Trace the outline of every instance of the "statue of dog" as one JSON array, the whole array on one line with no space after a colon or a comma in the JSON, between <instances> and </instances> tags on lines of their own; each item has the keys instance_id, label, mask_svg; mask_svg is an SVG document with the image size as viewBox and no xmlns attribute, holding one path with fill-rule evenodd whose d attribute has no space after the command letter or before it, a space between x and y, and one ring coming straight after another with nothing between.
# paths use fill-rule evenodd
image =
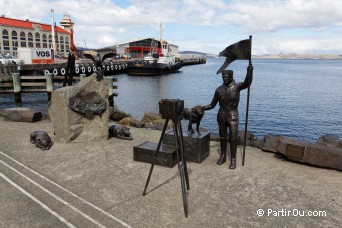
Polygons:
<instances>
[{"instance_id":1,"label":"statue of dog","mask_svg":"<svg viewBox=\"0 0 342 228\"><path fill-rule=\"evenodd\" d=\"M192 108L191 109L187 108L184 109L183 112L184 119L189 120L188 129L188 133L189 135L194 133L192 126L193 123L196 123L196 130L199 136L200 134L201 136L199 129L200 123L204 115L204 110L201 105L197 105Z\"/></svg>"},{"instance_id":2,"label":"statue of dog","mask_svg":"<svg viewBox=\"0 0 342 228\"><path fill-rule=\"evenodd\" d=\"M44 131L35 131L30 134L30 141L31 143L37 145L35 146L43 150L48 150L52 147L53 143L51 139L48 134Z\"/></svg>"},{"instance_id":3,"label":"statue of dog","mask_svg":"<svg viewBox=\"0 0 342 228\"><path fill-rule=\"evenodd\" d=\"M133 139L130 132L129 133L129 128L124 126L119 126L113 125L109 127L108 132L108 139L112 137L115 137L120 139L129 140L133 140Z\"/></svg>"}]
</instances>

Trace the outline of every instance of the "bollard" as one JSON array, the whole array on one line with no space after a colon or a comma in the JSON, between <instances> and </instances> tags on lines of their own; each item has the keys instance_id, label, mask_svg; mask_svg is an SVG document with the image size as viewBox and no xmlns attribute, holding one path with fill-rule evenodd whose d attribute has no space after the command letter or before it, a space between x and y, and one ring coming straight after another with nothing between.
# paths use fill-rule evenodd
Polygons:
<instances>
[{"instance_id":1,"label":"bollard","mask_svg":"<svg viewBox=\"0 0 342 228\"><path fill-rule=\"evenodd\" d=\"M12 73L13 83L13 90L15 98L15 102L16 102L20 103L21 101L21 91L20 74L18 73Z\"/></svg>"},{"instance_id":2,"label":"bollard","mask_svg":"<svg viewBox=\"0 0 342 228\"><path fill-rule=\"evenodd\" d=\"M112 107L114 107L113 90L113 78L115 77L105 77L107 82L108 91L108 95L109 105Z\"/></svg>"},{"instance_id":3,"label":"bollard","mask_svg":"<svg viewBox=\"0 0 342 228\"><path fill-rule=\"evenodd\" d=\"M45 74L46 80L46 86L48 97L48 101L52 100L51 99L51 92L52 92L54 88L53 83L53 74L51 73L47 73Z\"/></svg>"},{"instance_id":4,"label":"bollard","mask_svg":"<svg viewBox=\"0 0 342 228\"><path fill-rule=\"evenodd\" d=\"M80 74L80 81L82 81L86 76L86 74Z\"/></svg>"}]
</instances>

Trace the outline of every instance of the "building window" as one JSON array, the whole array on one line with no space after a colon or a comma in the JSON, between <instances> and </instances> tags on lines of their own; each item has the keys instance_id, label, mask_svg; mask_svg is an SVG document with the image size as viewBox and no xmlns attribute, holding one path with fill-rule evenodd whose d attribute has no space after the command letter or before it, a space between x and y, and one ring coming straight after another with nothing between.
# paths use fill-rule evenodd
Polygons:
<instances>
[{"instance_id":1,"label":"building window","mask_svg":"<svg viewBox=\"0 0 342 228\"><path fill-rule=\"evenodd\" d=\"M47 48L47 37L44 33L42 36L43 44L43 48Z\"/></svg>"},{"instance_id":2,"label":"building window","mask_svg":"<svg viewBox=\"0 0 342 228\"><path fill-rule=\"evenodd\" d=\"M33 41L33 36L31 32L29 32L28 35L28 41Z\"/></svg>"},{"instance_id":3,"label":"building window","mask_svg":"<svg viewBox=\"0 0 342 228\"><path fill-rule=\"evenodd\" d=\"M3 44L3 50L10 50L10 48L9 35L7 30L3 30L2 32Z\"/></svg>"},{"instance_id":4,"label":"building window","mask_svg":"<svg viewBox=\"0 0 342 228\"><path fill-rule=\"evenodd\" d=\"M40 35L37 31L35 34L35 43L37 48L40 48L41 46L40 41L41 37L40 39Z\"/></svg>"},{"instance_id":5,"label":"building window","mask_svg":"<svg viewBox=\"0 0 342 228\"><path fill-rule=\"evenodd\" d=\"M7 30L3 30L2 32L2 36L3 40L8 40L9 38L8 31Z\"/></svg>"},{"instance_id":6,"label":"building window","mask_svg":"<svg viewBox=\"0 0 342 228\"><path fill-rule=\"evenodd\" d=\"M10 50L10 48L9 43L10 45L9 40L3 40L3 46L4 50Z\"/></svg>"},{"instance_id":7,"label":"building window","mask_svg":"<svg viewBox=\"0 0 342 228\"><path fill-rule=\"evenodd\" d=\"M37 31L35 34L35 42L40 42L40 35Z\"/></svg>"},{"instance_id":8,"label":"building window","mask_svg":"<svg viewBox=\"0 0 342 228\"><path fill-rule=\"evenodd\" d=\"M60 36L60 51L63 52L64 52L64 40L63 36Z\"/></svg>"},{"instance_id":9,"label":"building window","mask_svg":"<svg viewBox=\"0 0 342 228\"><path fill-rule=\"evenodd\" d=\"M16 51L18 46L18 41L13 40L12 42L13 50Z\"/></svg>"},{"instance_id":10,"label":"building window","mask_svg":"<svg viewBox=\"0 0 342 228\"><path fill-rule=\"evenodd\" d=\"M20 45L22 47L26 47L27 46L26 43L26 34L24 32L20 32L20 42L21 40Z\"/></svg>"},{"instance_id":11,"label":"building window","mask_svg":"<svg viewBox=\"0 0 342 228\"><path fill-rule=\"evenodd\" d=\"M31 32L29 32L28 35L28 47L33 47L33 36Z\"/></svg>"},{"instance_id":12,"label":"building window","mask_svg":"<svg viewBox=\"0 0 342 228\"><path fill-rule=\"evenodd\" d=\"M12 40L17 40L17 38L18 40L17 33L16 31L12 31Z\"/></svg>"}]
</instances>

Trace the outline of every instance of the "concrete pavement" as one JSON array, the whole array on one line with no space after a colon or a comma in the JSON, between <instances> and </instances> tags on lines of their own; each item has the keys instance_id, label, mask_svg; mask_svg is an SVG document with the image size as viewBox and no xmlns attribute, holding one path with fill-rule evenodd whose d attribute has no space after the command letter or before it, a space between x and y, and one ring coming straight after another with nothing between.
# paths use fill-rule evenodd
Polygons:
<instances>
[{"instance_id":1,"label":"concrete pavement","mask_svg":"<svg viewBox=\"0 0 342 228\"><path fill-rule=\"evenodd\" d=\"M47 120L34 123L17 123L0 120L0 188L0 227L175 227L274 227L278 226L301 227L337 227L342 223L342 172L313 167L281 160L272 153L266 153L254 148L247 148L245 167L240 166L242 149L238 149L238 166L236 170L229 170L228 163L221 166L215 165L219 155L219 142L210 142L210 156L200 164L188 162L190 189L188 197L189 205L189 218L184 217L180 180L177 167L167 168L155 166L146 196L142 194L150 167L149 164L133 161L133 146L145 141L158 142L161 131L131 128L134 141L119 140L115 138L105 141L82 143L56 143L49 151L42 151L29 142L29 134L35 130L44 130L53 138L51 123ZM259 208L265 212L263 216L256 215Z\"/></svg>"}]
</instances>

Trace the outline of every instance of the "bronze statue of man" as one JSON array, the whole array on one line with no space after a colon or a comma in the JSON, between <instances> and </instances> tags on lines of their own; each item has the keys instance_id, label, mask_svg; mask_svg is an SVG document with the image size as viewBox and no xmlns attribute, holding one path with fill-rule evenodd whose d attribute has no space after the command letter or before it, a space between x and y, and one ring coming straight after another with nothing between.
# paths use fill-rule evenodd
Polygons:
<instances>
[{"instance_id":1,"label":"bronze statue of man","mask_svg":"<svg viewBox=\"0 0 342 228\"><path fill-rule=\"evenodd\" d=\"M236 83L233 77L233 70L223 70L222 73L223 84L216 89L212 102L208 105L201 107L205 110L209 110L214 108L219 101L220 108L217 115L217 120L219 128L221 154L217 164L220 165L226 162L227 144L227 128L229 128L231 159L229 169L236 169L236 158L238 138L238 123L239 125L238 107L240 96L240 91L247 88L251 84L252 80L252 73L253 66L249 65L247 69L247 73L244 82Z\"/></svg>"}]
</instances>

